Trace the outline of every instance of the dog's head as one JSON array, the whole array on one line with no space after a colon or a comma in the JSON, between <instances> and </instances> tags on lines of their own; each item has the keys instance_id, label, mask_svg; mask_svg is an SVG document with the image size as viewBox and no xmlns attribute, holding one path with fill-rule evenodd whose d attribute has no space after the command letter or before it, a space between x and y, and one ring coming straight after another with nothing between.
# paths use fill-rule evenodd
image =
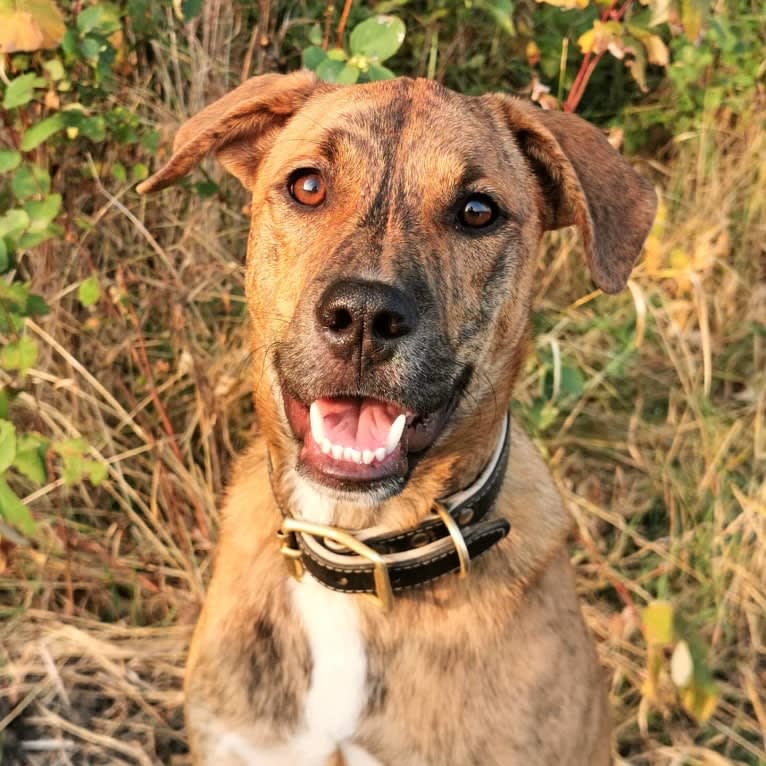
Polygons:
<instances>
[{"instance_id":1,"label":"dog's head","mask_svg":"<svg viewBox=\"0 0 766 766\"><path fill-rule=\"evenodd\" d=\"M187 122L178 132L171 160L139 189L147 192L171 184L211 151L252 193L252 216L247 257L246 289L254 330L257 408L278 477L299 477L353 507L405 492L413 475L437 493L471 477L490 453L523 352L538 242L544 230L576 224L581 231L593 280L607 293L623 288L654 217L655 194L594 128L573 115L542 111L520 100L500 95L465 97L429 81L404 79L351 87L322 85L308 72L252 78Z\"/></svg>"}]
</instances>

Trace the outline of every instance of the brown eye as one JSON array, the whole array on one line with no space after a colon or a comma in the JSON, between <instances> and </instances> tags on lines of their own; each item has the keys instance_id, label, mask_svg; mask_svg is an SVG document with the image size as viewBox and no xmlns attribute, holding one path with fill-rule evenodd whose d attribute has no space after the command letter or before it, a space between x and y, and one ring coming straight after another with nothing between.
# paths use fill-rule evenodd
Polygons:
<instances>
[{"instance_id":1,"label":"brown eye","mask_svg":"<svg viewBox=\"0 0 766 766\"><path fill-rule=\"evenodd\" d=\"M477 229L485 227L493 223L497 215L497 208L490 199L482 195L469 198L464 204L458 215L459 221L464 227Z\"/></svg>"},{"instance_id":2,"label":"brown eye","mask_svg":"<svg viewBox=\"0 0 766 766\"><path fill-rule=\"evenodd\" d=\"M311 207L316 207L322 203L326 196L326 188L325 183L321 175L316 170L300 170L293 176L289 185L289 190L292 197L298 202L303 205Z\"/></svg>"}]
</instances>

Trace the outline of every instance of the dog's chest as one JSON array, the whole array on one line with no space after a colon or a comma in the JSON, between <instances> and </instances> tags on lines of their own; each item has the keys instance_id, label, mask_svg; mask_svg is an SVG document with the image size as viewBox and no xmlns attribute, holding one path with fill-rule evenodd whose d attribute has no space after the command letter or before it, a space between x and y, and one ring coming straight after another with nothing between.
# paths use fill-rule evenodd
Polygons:
<instances>
[{"instance_id":1,"label":"dog's chest","mask_svg":"<svg viewBox=\"0 0 766 766\"><path fill-rule=\"evenodd\" d=\"M306 727L311 731L328 735L338 743L352 736L366 701L367 660L357 612L352 597L326 589L308 574L299 582L290 582L292 602L303 624L312 659L311 681L304 708Z\"/></svg>"}]
</instances>

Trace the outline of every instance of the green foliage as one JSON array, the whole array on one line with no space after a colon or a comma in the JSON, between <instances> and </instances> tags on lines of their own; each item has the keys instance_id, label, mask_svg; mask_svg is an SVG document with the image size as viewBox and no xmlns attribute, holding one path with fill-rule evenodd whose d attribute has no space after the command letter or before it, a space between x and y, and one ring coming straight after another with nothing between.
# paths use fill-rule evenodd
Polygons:
<instances>
[{"instance_id":1,"label":"green foliage","mask_svg":"<svg viewBox=\"0 0 766 766\"><path fill-rule=\"evenodd\" d=\"M352 84L359 82L392 79L396 75L381 64L396 53L404 42L406 30L403 22L399 18L388 15L379 15L367 19L354 27L349 37L349 50L337 47L326 51L314 43L303 50L303 64L306 68L314 70L323 80L340 84ZM316 40L318 27L314 31Z\"/></svg>"},{"instance_id":2,"label":"green foliage","mask_svg":"<svg viewBox=\"0 0 766 766\"><path fill-rule=\"evenodd\" d=\"M0 5L0 54L4 61L0 93L7 130L0 154L0 365L13 387L0 389L3 413L0 435L0 516L24 534L32 534L36 526L13 489L22 481L39 485L49 480L47 465L52 466L68 484L86 479L95 485L105 478L105 465L86 456L87 444L80 441L51 443L35 432L17 432L6 419L12 397L28 385L28 371L36 365L40 351L37 340L26 331L25 320L48 312L48 307L23 278L25 259L34 262L39 246L62 236L65 226L72 226L65 210L65 197L75 181L86 183L87 177L70 167L53 177L51 168L60 168L66 152L99 154L103 145L124 153L124 161L115 160L113 176L125 183L147 176L146 162L136 161L135 154L157 150L158 135L143 125L136 114L124 106L114 106L115 68L123 52L123 12L116 3L100 2L82 6L79 13L65 17L50 0L2 1ZM93 309L102 292L95 274L80 283L76 292L83 308ZM184 3L185 12L191 13L200 4ZM45 462L48 449L58 460Z\"/></svg>"}]
</instances>

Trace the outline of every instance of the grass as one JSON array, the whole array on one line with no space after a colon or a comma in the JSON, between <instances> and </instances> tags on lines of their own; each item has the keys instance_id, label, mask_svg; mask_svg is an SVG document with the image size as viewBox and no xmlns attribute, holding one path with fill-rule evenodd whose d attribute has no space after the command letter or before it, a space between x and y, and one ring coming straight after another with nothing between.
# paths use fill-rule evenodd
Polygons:
<instances>
[{"instance_id":1,"label":"grass","mask_svg":"<svg viewBox=\"0 0 766 766\"><path fill-rule=\"evenodd\" d=\"M671 160L638 163L662 191L662 214L628 290L615 298L590 293L582 256L571 231L550 237L540 261L534 348L517 391L516 411L545 453L558 486L578 525L571 550L583 606L610 676L618 764L766 764L766 175L766 104L757 100L733 125L711 115L674 143ZM41 527L35 543L7 535L0 541L0 758L4 764L185 764L180 685L186 643L203 595L216 533L216 509L231 461L254 430L246 359L241 267L246 220L235 185L224 185L223 199L206 200L174 189L148 201L106 180L76 202L87 225L45 245L24 266L53 311L28 327L43 351L11 413L18 424L61 438L83 436L109 473L99 488L51 483L25 497ZM145 117L166 129L166 145L177 122L234 82L237 58L229 44L236 22L221 2L205 4L204 33L188 47L183 64L201 75L191 86L178 77L174 54L157 48L154 64L164 85L163 100L145 89L139 71L131 82L130 102L142 102ZM717 683L718 706L704 724L684 714L663 654L653 666L641 626L641 609L657 598L671 601L684 638L706 648L705 664ZM76 300L77 285L94 269L103 288L102 300L90 311Z\"/></svg>"}]
</instances>

